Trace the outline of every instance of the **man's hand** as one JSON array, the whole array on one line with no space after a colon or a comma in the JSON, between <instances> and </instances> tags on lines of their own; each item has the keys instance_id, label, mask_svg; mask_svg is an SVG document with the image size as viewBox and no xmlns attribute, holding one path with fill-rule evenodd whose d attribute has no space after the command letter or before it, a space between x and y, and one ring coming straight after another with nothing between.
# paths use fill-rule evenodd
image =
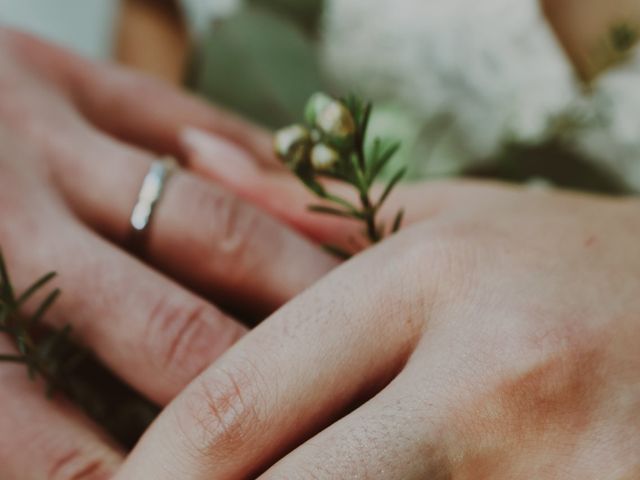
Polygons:
<instances>
[{"instance_id":1,"label":"man's hand","mask_svg":"<svg viewBox=\"0 0 640 480\"><path fill-rule=\"evenodd\" d=\"M150 151L179 154L178 133L183 125L196 125L223 136L242 151L264 163L273 161L267 156L269 137L261 131L157 82L114 67L90 63L25 35L0 29L0 243L19 291L44 272L57 269L63 295L46 320L53 326L71 324L79 340L95 352L109 368L142 393L159 404L166 404L193 378L246 332L244 328L205 299L218 299L230 307L269 312L308 286L336 263L305 239L242 201L229 191L193 174L181 172L171 177L151 227L145 265L125 250L130 231L129 218L145 174L156 157ZM120 452L104 440L104 436L66 402L46 400L39 386L29 381L23 367L1 364L0 369L0 405L0 479L33 479L108 478L122 459ZM0 339L0 352L9 355L14 347L3 334ZM179 282L205 294L198 297Z\"/></svg>"},{"instance_id":2,"label":"man's hand","mask_svg":"<svg viewBox=\"0 0 640 480\"><path fill-rule=\"evenodd\" d=\"M339 479L350 478L400 480L432 478L512 480L545 479L628 479L640 477L640 269L640 206L636 200L614 200L570 194L522 190L495 185L454 183L421 186L420 201L406 206L415 213L423 208L423 220L340 267L308 291L293 300L222 356L168 407L131 456L117 478L190 479Z\"/></svg>"}]
</instances>

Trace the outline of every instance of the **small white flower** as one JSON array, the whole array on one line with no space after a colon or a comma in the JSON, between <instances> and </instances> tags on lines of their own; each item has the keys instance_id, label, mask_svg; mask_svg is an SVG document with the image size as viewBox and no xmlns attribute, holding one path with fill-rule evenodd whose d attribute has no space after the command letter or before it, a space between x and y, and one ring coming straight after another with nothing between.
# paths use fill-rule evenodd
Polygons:
<instances>
[{"instance_id":1,"label":"small white flower","mask_svg":"<svg viewBox=\"0 0 640 480\"><path fill-rule=\"evenodd\" d=\"M352 115L342 103L332 99L319 113L316 119L316 126L332 140L339 141L344 141L351 137L355 131L355 122Z\"/></svg>"},{"instance_id":2,"label":"small white flower","mask_svg":"<svg viewBox=\"0 0 640 480\"><path fill-rule=\"evenodd\" d=\"M310 133L306 128L300 125L292 125L276 132L274 139L274 146L275 152L280 159L289 164L296 166L305 160L310 146Z\"/></svg>"},{"instance_id":3,"label":"small white flower","mask_svg":"<svg viewBox=\"0 0 640 480\"><path fill-rule=\"evenodd\" d=\"M332 148L324 144L316 144L311 151L311 163L314 169L318 171L325 171L329 170L335 166L339 160L339 154Z\"/></svg>"},{"instance_id":4,"label":"small white flower","mask_svg":"<svg viewBox=\"0 0 640 480\"><path fill-rule=\"evenodd\" d=\"M326 94L321 92L316 92L318 93L313 94L307 103L305 110L305 118L307 122L311 125L315 125L318 117L323 110L335 100Z\"/></svg>"}]
</instances>

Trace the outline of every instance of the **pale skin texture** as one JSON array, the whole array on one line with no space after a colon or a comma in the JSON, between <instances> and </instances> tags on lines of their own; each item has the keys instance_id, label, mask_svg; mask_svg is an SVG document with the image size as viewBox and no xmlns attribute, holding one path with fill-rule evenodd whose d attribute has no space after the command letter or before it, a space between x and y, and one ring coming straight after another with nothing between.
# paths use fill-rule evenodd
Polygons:
<instances>
[{"instance_id":1,"label":"pale skin texture","mask_svg":"<svg viewBox=\"0 0 640 480\"><path fill-rule=\"evenodd\" d=\"M224 297L227 307L241 305L259 313L274 310L332 268L337 263L305 238L249 205L219 185L185 171L172 177L151 228L145 264L126 251L129 216L143 179L155 156L151 151L179 153L178 132L183 125L198 125L234 143L237 149L266 164L274 160L268 155L270 137L256 128L161 83L114 67L94 64L16 32L0 30L0 244L19 292L49 270L60 272L56 284L64 292L46 320L53 326L72 324L77 339L96 353L113 372L159 405L164 405L247 330L208 301ZM46 399L42 385L28 380L24 366L0 364L0 479L41 480L110 479L123 459L123 453L63 398ZM5 335L0 336L0 353L10 354L16 350ZM201 297L184 287L185 283L203 293Z\"/></svg>"},{"instance_id":2,"label":"pale skin texture","mask_svg":"<svg viewBox=\"0 0 640 480\"><path fill-rule=\"evenodd\" d=\"M116 478L193 479L446 479L493 480L566 479L620 480L640 477L640 247L640 202L635 199L613 199L568 193L535 191L494 184L451 182L404 187L394 195L394 203L408 206L411 227L346 263L284 307L242 339L179 395L150 429ZM239 150L222 163L214 153L233 150L223 142L189 130L182 137L194 167L316 238L339 240L357 232L352 224L303 213L311 197L288 173L258 166Z\"/></svg>"}]
</instances>

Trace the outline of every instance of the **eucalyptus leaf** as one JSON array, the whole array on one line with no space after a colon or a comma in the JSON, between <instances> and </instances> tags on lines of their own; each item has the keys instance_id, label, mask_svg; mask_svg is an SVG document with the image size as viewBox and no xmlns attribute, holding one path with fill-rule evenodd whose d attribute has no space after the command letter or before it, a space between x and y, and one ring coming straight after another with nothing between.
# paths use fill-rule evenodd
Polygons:
<instances>
[{"instance_id":1,"label":"eucalyptus leaf","mask_svg":"<svg viewBox=\"0 0 640 480\"><path fill-rule=\"evenodd\" d=\"M264 8L247 7L237 14L218 24L205 35L194 59L194 68L190 82L192 87L207 98L231 109L265 126L274 127L292 123L297 119L311 94L324 88L316 46L293 22Z\"/></svg>"},{"instance_id":2,"label":"eucalyptus leaf","mask_svg":"<svg viewBox=\"0 0 640 480\"><path fill-rule=\"evenodd\" d=\"M263 7L285 16L310 33L316 34L318 29L324 5L324 0L249 0L249 4Z\"/></svg>"}]
</instances>

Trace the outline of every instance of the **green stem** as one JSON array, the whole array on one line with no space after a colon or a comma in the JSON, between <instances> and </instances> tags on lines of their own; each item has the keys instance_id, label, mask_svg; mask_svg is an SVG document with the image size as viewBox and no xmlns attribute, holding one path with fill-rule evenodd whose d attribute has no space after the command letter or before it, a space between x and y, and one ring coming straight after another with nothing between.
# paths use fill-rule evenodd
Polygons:
<instances>
[{"instance_id":1,"label":"green stem","mask_svg":"<svg viewBox=\"0 0 640 480\"><path fill-rule=\"evenodd\" d=\"M367 234L372 243L378 243L381 239L379 232L376 225L375 218L375 210L370 207L366 207L364 213L367 230ZM368 203L370 204L368 197L365 197Z\"/></svg>"},{"instance_id":2,"label":"green stem","mask_svg":"<svg viewBox=\"0 0 640 480\"><path fill-rule=\"evenodd\" d=\"M367 235L372 243L378 243L381 239L380 234L377 228L376 221L376 216L377 210L374 206L369 196L368 188L365 190L360 189L360 201L363 209L362 213L363 219L366 225Z\"/></svg>"},{"instance_id":3,"label":"green stem","mask_svg":"<svg viewBox=\"0 0 640 480\"><path fill-rule=\"evenodd\" d=\"M360 202L363 210L362 212L363 220L366 225L367 235L372 243L378 243L381 239L380 233L378 230L375 219L377 211L371 200L369 195L370 185L362 185L358 182L360 197ZM360 170L361 177L366 179L365 172L367 164L364 149L364 137L358 133L355 143L357 159L357 166Z\"/></svg>"}]
</instances>

